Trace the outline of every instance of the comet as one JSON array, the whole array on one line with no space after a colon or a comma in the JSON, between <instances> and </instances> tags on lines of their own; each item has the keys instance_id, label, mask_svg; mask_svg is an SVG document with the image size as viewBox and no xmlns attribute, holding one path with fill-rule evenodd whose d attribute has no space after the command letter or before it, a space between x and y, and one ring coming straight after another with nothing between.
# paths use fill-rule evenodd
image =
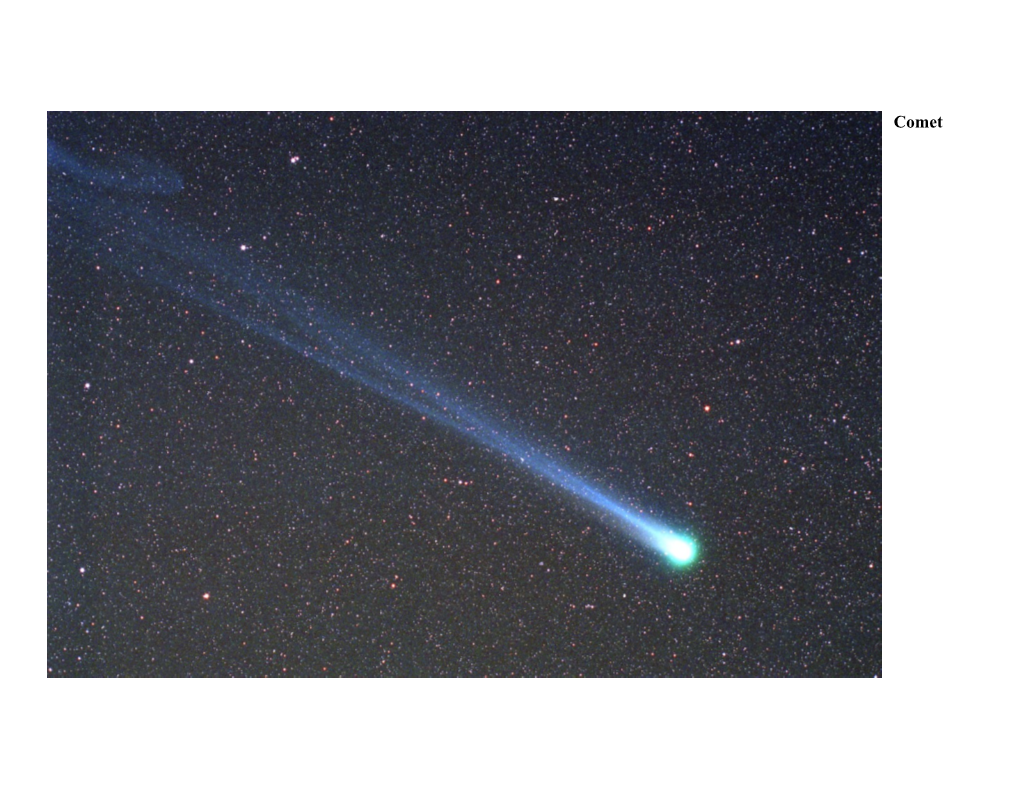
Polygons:
<instances>
[{"instance_id":1,"label":"comet","mask_svg":"<svg viewBox=\"0 0 1020 788\"><path fill-rule=\"evenodd\" d=\"M617 499L570 468L564 458L538 446L485 414L461 391L430 376L359 331L324 302L289 288L278 271L270 272L255 265L243 251L216 247L203 240L200 233L183 222L167 222L167 211L151 209L162 200L171 206L183 183L173 171L135 157L120 157L131 166L114 171L83 161L51 140L48 147L49 182L48 199L56 221L51 223L52 233L76 226L75 239L90 233L106 262L152 287L167 289L328 370L340 378L362 386L402 408L452 430L467 441L490 450L603 513L622 532L664 558L671 566L684 567L696 562L699 550L693 537Z\"/></svg>"}]
</instances>

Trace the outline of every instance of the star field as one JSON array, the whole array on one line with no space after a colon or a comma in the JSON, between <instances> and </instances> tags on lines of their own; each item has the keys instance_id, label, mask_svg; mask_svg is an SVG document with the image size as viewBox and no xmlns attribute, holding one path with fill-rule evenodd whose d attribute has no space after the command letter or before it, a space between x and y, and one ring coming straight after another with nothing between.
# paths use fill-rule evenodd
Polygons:
<instances>
[{"instance_id":1,"label":"star field","mask_svg":"<svg viewBox=\"0 0 1020 788\"><path fill-rule=\"evenodd\" d=\"M48 223L48 669L51 676L868 676L881 674L881 155L879 114L428 115L49 114ZM694 560L680 566L629 533L610 510L550 477L552 465L609 501L694 539ZM503 444L465 432L497 430ZM522 446L539 458L529 463L512 456Z\"/></svg>"}]
</instances>

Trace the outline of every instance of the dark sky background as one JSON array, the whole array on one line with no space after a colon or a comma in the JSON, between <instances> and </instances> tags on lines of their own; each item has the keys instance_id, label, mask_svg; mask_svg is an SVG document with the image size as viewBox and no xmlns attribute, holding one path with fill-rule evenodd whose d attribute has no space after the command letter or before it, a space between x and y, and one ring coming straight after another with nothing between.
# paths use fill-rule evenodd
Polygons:
<instances>
[{"instance_id":1,"label":"dark sky background","mask_svg":"<svg viewBox=\"0 0 1020 788\"><path fill-rule=\"evenodd\" d=\"M55 676L869 676L881 673L881 114L332 114L49 114L47 136L67 155L48 169L48 672ZM167 282L131 273L133 265L158 266L162 255L183 277L213 261L270 274L280 286L315 299L385 354L457 391L464 402L572 467L578 476L698 539L699 560L679 569L631 538L605 513L463 435L298 354Z\"/></svg>"}]
</instances>

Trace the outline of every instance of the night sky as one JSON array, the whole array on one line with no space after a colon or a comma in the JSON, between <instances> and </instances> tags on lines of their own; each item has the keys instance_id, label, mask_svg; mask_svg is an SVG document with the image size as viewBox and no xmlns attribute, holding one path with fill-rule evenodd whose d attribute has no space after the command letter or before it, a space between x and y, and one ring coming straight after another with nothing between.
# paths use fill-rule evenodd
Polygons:
<instances>
[{"instance_id":1,"label":"night sky","mask_svg":"<svg viewBox=\"0 0 1020 788\"><path fill-rule=\"evenodd\" d=\"M48 114L48 676L881 676L881 114L93 114ZM693 540L695 560L678 565L634 531L637 518Z\"/></svg>"}]
</instances>

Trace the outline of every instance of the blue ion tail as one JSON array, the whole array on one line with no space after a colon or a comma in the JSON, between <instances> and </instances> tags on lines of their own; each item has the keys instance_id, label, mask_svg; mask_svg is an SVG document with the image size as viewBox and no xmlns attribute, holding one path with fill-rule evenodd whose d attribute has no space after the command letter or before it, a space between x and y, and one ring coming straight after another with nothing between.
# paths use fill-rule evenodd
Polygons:
<instances>
[{"instance_id":1,"label":"blue ion tail","mask_svg":"<svg viewBox=\"0 0 1020 788\"><path fill-rule=\"evenodd\" d=\"M461 435L464 439L499 453L508 461L519 463L537 476L610 515L613 523L623 532L680 567L694 563L698 551L694 540L642 514L580 477L546 451L508 429L458 394L364 335L326 304L294 291L272 271L263 270L238 251L212 245L183 223L167 223L163 211L149 210L149 199L178 193L181 184L175 174L154 164L121 156L121 172L89 165L51 141L47 153L51 177L47 194L52 209L62 218L53 227L76 222L104 240L104 261L153 285L168 289L336 374Z\"/></svg>"}]
</instances>

